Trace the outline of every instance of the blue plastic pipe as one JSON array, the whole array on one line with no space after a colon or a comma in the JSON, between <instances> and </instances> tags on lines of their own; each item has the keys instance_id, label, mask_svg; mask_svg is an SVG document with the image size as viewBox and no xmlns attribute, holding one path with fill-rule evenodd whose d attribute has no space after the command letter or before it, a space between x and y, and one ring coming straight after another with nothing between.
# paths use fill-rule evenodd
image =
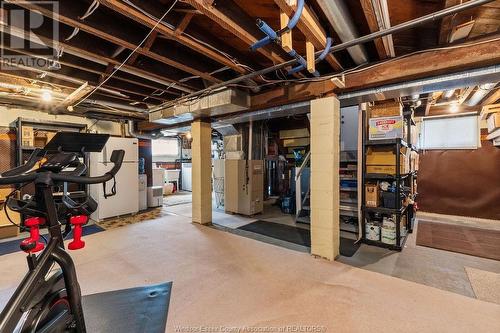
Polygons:
<instances>
[{"instance_id":1,"label":"blue plastic pipe","mask_svg":"<svg viewBox=\"0 0 500 333\"><path fill-rule=\"evenodd\" d=\"M322 52L315 60L316 64L317 63L325 59L329 52L331 48L332 44L332 39L328 36L326 40L326 45L324 50ZM290 75L301 71L306 67L306 64L301 64L297 66L288 71L289 76ZM319 73L320 72L316 71L312 74L315 76L319 76Z\"/></svg>"},{"instance_id":2,"label":"blue plastic pipe","mask_svg":"<svg viewBox=\"0 0 500 333\"><path fill-rule=\"evenodd\" d=\"M281 34L294 28L298 22L302 14L304 6L304 0L298 0L297 9L292 17L289 21L286 28L282 29L277 32L272 29L267 23L260 19L257 19L257 26L266 36L252 45L251 44L250 50L254 51L272 42L276 41Z\"/></svg>"}]
</instances>

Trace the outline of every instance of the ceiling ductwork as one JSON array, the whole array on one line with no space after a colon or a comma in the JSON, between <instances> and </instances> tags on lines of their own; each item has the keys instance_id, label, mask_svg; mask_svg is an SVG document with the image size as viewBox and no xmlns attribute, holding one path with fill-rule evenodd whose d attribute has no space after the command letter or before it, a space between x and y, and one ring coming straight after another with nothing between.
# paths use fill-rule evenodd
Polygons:
<instances>
[{"instance_id":1,"label":"ceiling ductwork","mask_svg":"<svg viewBox=\"0 0 500 333\"><path fill-rule=\"evenodd\" d=\"M250 98L249 94L241 90L232 88L216 92L193 101L189 101L183 104L179 104L168 108L158 110L150 113L150 121L152 122L170 125L193 120L200 118L219 116L246 110L250 107Z\"/></svg>"},{"instance_id":2,"label":"ceiling ductwork","mask_svg":"<svg viewBox=\"0 0 500 333\"><path fill-rule=\"evenodd\" d=\"M318 4L325 14L328 20L343 43L349 41L356 39L359 36L350 14L343 0L317 0ZM360 45L356 45L346 49L354 61L357 65L369 62L368 61L368 57L364 47Z\"/></svg>"},{"instance_id":3,"label":"ceiling ductwork","mask_svg":"<svg viewBox=\"0 0 500 333\"><path fill-rule=\"evenodd\" d=\"M470 98L466 103L469 106L475 106L479 104L484 98L487 95L491 92L496 85L496 83L486 83L488 84L479 85L477 90L476 91Z\"/></svg>"}]
</instances>

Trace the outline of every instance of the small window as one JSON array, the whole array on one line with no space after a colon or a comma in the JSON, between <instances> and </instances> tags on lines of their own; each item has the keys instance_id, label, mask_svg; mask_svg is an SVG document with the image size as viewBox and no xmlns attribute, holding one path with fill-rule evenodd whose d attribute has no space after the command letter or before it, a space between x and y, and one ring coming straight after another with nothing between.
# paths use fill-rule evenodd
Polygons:
<instances>
[{"instance_id":1,"label":"small window","mask_svg":"<svg viewBox=\"0 0 500 333\"><path fill-rule=\"evenodd\" d=\"M177 157L179 154L179 144L177 139L158 139L156 140L152 140L152 155L155 156L173 156Z\"/></svg>"},{"instance_id":2,"label":"small window","mask_svg":"<svg viewBox=\"0 0 500 333\"><path fill-rule=\"evenodd\" d=\"M476 113L472 114L468 113L463 115L428 117L423 118L421 133L421 138L420 149L475 149L479 147L480 140L479 131L479 121Z\"/></svg>"}]
</instances>

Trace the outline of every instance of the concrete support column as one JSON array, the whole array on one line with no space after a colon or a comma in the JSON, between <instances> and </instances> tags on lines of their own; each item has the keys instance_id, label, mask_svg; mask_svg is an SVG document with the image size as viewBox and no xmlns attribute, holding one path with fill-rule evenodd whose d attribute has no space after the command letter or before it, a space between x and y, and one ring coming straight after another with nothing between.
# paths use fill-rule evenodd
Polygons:
<instances>
[{"instance_id":1,"label":"concrete support column","mask_svg":"<svg viewBox=\"0 0 500 333\"><path fill-rule=\"evenodd\" d=\"M191 124L192 142L191 146L192 152L192 221L201 224L210 224L212 221L212 204L211 181L211 124L202 120L196 120Z\"/></svg>"},{"instance_id":2,"label":"concrete support column","mask_svg":"<svg viewBox=\"0 0 500 333\"><path fill-rule=\"evenodd\" d=\"M311 101L311 115L310 119L311 131L311 254L333 260L339 255L340 243L339 218L339 173L340 151L340 106L337 97L328 97Z\"/></svg>"}]
</instances>

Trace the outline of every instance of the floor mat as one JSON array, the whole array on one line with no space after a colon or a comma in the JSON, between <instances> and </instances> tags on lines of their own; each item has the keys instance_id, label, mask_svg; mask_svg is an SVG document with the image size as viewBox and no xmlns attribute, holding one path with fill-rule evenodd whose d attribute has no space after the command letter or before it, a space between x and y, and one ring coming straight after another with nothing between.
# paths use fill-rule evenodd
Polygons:
<instances>
[{"instance_id":1,"label":"floor mat","mask_svg":"<svg viewBox=\"0 0 500 333\"><path fill-rule=\"evenodd\" d=\"M136 214L124 216L116 217L97 222L97 224L105 229L111 229L128 225L142 222L152 220L168 215L168 213L164 209L164 207L159 207L155 208L150 208L144 211L141 211Z\"/></svg>"},{"instance_id":2,"label":"floor mat","mask_svg":"<svg viewBox=\"0 0 500 333\"><path fill-rule=\"evenodd\" d=\"M20 246L21 239L14 239L14 240L2 242L0 244L0 255L3 255L21 251ZM93 225L83 226L83 236L91 235L105 230L101 227L97 225L91 224ZM72 232L65 238L69 240L72 236ZM48 240L48 234L44 232L43 236Z\"/></svg>"},{"instance_id":3,"label":"floor mat","mask_svg":"<svg viewBox=\"0 0 500 333\"><path fill-rule=\"evenodd\" d=\"M416 242L417 245L466 254L474 256L492 259L500 261L500 231L490 230L444 223L438 223L419 220Z\"/></svg>"},{"instance_id":4,"label":"floor mat","mask_svg":"<svg viewBox=\"0 0 500 333\"><path fill-rule=\"evenodd\" d=\"M311 246L310 230L287 225L265 221L257 221L240 227L238 229L247 231L259 234L273 238L296 244L308 247ZM341 255L349 257L353 255L358 249L360 245L356 244L354 240L340 237L340 251Z\"/></svg>"},{"instance_id":5,"label":"floor mat","mask_svg":"<svg viewBox=\"0 0 500 333\"><path fill-rule=\"evenodd\" d=\"M478 299L489 302L500 304L500 274L496 273L473 268L469 267L464 267L475 295Z\"/></svg>"},{"instance_id":6,"label":"floor mat","mask_svg":"<svg viewBox=\"0 0 500 333\"><path fill-rule=\"evenodd\" d=\"M84 312L87 331L92 332L121 333L121 332L140 333L146 332L157 333L164 333L166 326L172 282L152 286L140 287L107 292L83 296L82 304Z\"/></svg>"}]
</instances>

